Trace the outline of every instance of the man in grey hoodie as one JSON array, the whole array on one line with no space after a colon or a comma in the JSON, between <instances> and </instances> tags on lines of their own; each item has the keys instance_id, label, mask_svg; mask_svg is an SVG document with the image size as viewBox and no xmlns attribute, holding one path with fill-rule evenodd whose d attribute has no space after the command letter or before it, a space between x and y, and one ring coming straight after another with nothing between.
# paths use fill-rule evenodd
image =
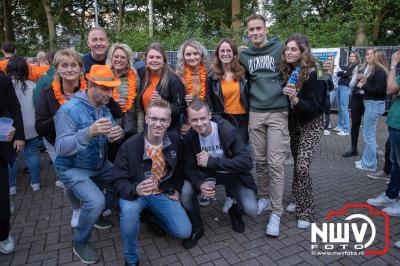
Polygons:
<instances>
[{"instance_id":1,"label":"man in grey hoodie","mask_svg":"<svg viewBox=\"0 0 400 266\"><path fill-rule=\"evenodd\" d=\"M266 228L266 234L272 236L278 236L279 232L280 218L283 211L282 200L284 185L284 162L287 156L289 149L288 116L288 98L283 94L282 89L284 82L281 77L280 70L283 46L276 37L267 37L267 29L264 16L254 14L247 18L247 27L250 44L249 48L243 49L240 54L240 62L245 67L247 78L250 84L250 92L249 135L255 161L258 184L259 197L258 204L258 215L267 209L271 209L271 215Z\"/></svg>"},{"instance_id":2,"label":"man in grey hoodie","mask_svg":"<svg viewBox=\"0 0 400 266\"><path fill-rule=\"evenodd\" d=\"M110 182L112 165L107 159L108 142L119 141L123 136L123 129L116 124L109 109L106 105L112 96L113 88L120 84L120 80L115 77L109 66L103 65L93 65L86 77L88 81L88 89L84 91L75 93L71 100L61 106L55 116L56 140L56 151L57 157L54 163L57 172L65 187L71 190L76 199L81 202L81 209L78 224L74 231L73 251L84 263L89 264L95 263L98 259L96 251L88 245L92 228L104 229L110 228L111 224L97 222L105 204L104 194L97 186L94 181L99 181L107 188L111 187Z\"/></svg>"}]
</instances>

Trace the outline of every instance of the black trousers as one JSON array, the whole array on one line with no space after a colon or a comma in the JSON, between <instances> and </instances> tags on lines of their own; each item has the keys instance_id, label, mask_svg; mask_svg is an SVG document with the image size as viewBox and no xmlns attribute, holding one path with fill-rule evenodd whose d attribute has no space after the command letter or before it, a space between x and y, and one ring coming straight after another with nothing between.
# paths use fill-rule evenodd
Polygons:
<instances>
[{"instance_id":1,"label":"black trousers","mask_svg":"<svg viewBox=\"0 0 400 266\"><path fill-rule=\"evenodd\" d=\"M327 130L328 130L330 122L331 107L330 100L330 96L329 94L326 96L325 103L324 111L325 115L325 122L324 129Z\"/></svg>"},{"instance_id":2,"label":"black trousers","mask_svg":"<svg viewBox=\"0 0 400 266\"><path fill-rule=\"evenodd\" d=\"M0 157L0 241L3 241L7 239L9 235L10 229L10 215L11 217L10 208L9 188L8 175L8 171L7 162L4 158Z\"/></svg>"},{"instance_id":3,"label":"black trousers","mask_svg":"<svg viewBox=\"0 0 400 266\"><path fill-rule=\"evenodd\" d=\"M392 166L390 158L391 148L390 138L388 137L387 141L385 143L385 160L383 170L385 174L390 175L391 173L391 168Z\"/></svg>"},{"instance_id":4,"label":"black trousers","mask_svg":"<svg viewBox=\"0 0 400 266\"><path fill-rule=\"evenodd\" d=\"M353 149L357 150L357 146L359 134L359 131L362 119L365 109L363 102L363 95L359 94L353 94L351 100L351 117L352 121L351 128L351 145Z\"/></svg>"}]
</instances>

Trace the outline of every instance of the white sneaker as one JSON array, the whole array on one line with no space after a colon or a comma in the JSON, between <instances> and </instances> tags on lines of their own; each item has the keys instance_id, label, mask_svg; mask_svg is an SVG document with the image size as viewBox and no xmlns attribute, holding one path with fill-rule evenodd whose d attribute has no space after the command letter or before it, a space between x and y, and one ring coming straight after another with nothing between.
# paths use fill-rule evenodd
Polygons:
<instances>
[{"instance_id":1,"label":"white sneaker","mask_svg":"<svg viewBox=\"0 0 400 266\"><path fill-rule=\"evenodd\" d=\"M396 248L400 248L400 241L397 241L393 244Z\"/></svg>"},{"instance_id":2,"label":"white sneaker","mask_svg":"<svg viewBox=\"0 0 400 266\"><path fill-rule=\"evenodd\" d=\"M338 133L337 131L337 135L342 136L347 136L350 134L348 132L346 133L342 131L339 131Z\"/></svg>"},{"instance_id":3,"label":"white sneaker","mask_svg":"<svg viewBox=\"0 0 400 266\"><path fill-rule=\"evenodd\" d=\"M290 204L286 207L286 211L290 213L294 213L296 209L296 204L294 203L288 203Z\"/></svg>"},{"instance_id":4,"label":"white sneaker","mask_svg":"<svg viewBox=\"0 0 400 266\"><path fill-rule=\"evenodd\" d=\"M339 127L335 127L334 129L333 127L333 131L339 132L342 131Z\"/></svg>"},{"instance_id":5,"label":"white sneaker","mask_svg":"<svg viewBox=\"0 0 400 266\"><path fill-rule=\"evenodd\" d=\"M311 223L308 221L302 220L298 220L297 223L297 227L300 229L306 229L310 227Z\"/></svg>"},{"instance_id":6,"label":"white sneaker","mask_svg":"<svg viewBox=\"0 0 400 266\"><path fill-rule=\"evenodd\" d=\"M110 209L106 209L102 214L103 217L106 217L111 215L112 214L112 210Z\"/></svg>"},{"instance_id":7,"label":"white sneaker","mask_svg":"<svg viewBox=\"0 0 400 266\"><path fill-rule=\"evenodd\" d=\"M396 199L391 199L387 197L385 192L383 192L377 197L372 199L368 199L367 202L369 205L377 207L381 206L386 207L388 207L395 203L396 203Z\"/></svg>"},{"instance_id":8,"label":"white sneaker","mask_svg":"<svg viewBox=\"0 0 400 266\"><path fill-rule=\"evenodd\" d=\"M324 130L323 135L326 136L330 135L331 134L329 130Z\"/></svg>"},{"instance_id":9,"label":"white sneaker","mask_svg":"<svg viewBox=\"0 0 400 266\"><path fill-rule=\"evenodd\" d=\"M279 236L279 232L280 232L279 228L280 224L280 216L274 213L272 213L269 220L268 224L266 228L266 235L272 236L276 237Z\"/></svg>"},{"instance_id":10,"label":"white sneaker","mask_svg":"<svg viewBox=\"0 0 400 266\"><path fill-rule=\"evenodd\" d=\"M231 197L226 197L225 200L225 202L222 209L223 213L226 213L227 214L229 210L232 206L234 201Z\"/></svg>"},{"instance_id":11,"label":"white sneaker","mask_svg":"<svg viewBox=\"0 0 400 266\"><path fill-rule=\"evenodd\" d=\"M374 173L367 174L367 178L368 177L372 179L378 180L381 179L386 180L390 180L390 175L391 177L390 173L388 176L382 169L381 171Z\"/></svg>"},{"instance_id":12,"label":"white sneaker","mask_svg":"<svg viewBox=\"0 0 400 266\"><path fill-rule=\"evenodd\" d=\"M10 196L12 196L16 195L16 186L12 186L10 187L9 188L9 192Z\"/></svg>"},{"instance_id":13,"label":"white sneaker","mask_svg":"<svg viewBox=\"0 0 400 266\"><path fill-rule=\"evenodd\" d=\"M385 212L390 216L392 216L396 217L400 216L400 203L398 202L395 203L390 206L383 209L381 210Z\"/></svg>"},{"instance_id":14,"label":"white sneaker","mask_svg":"<svg viewBox=\"0 0 400 266\"><path fill-rule=\"evenodd\" d=\"M71 221L71 227L74 228L78 226L79 219L80 213L80 209L73 209L73 211Z\"/></svg>"},{"instance_id":15,"label":"white sneaker","mask_svg":"<svg viewBox=\"0 0 400 266\"><path fill-rule=\"evenodd\" d=\"M60 188L64 188L64 185L62 181L58 180L55 182L55 186Z\"/></svg>"},{"instance_id":16,"label":"white sneaker","mask_svg":"<svg viewBox=\"0 0 400 266\"><path fill-rule=\"evenodd\" d=\"M40 190L40 184L38 183L34 183L36 184L31 184L32 191L35 192Z\"/></svg>"},{"instance_id":17,"label":"white sneaker","mask_svg":"<svg viewBox=\"0 0 400 266\"><path fill-rule=\"evenodd\" d=\"M10 234L9 236L6 240L2 241L0 241L0 252L6 254L13 252L15 248L13 239Z\"/></svg>"},{"instance_id":18,"label":"white sneaker","mask_svg":"<svg viewBox=\"0 0 400 266\"><path fill-rule=\"evenodd\" d=\"M359 161L355 161L355 165L357 165L362 164L362 160L357 160Z\"/></svg>"},{"instance_id":19,"label":"white sneaker","mask_svg":"<svg viewBox=\"0 0 400 266\"><path fill-rule=\"evenodd\" d=\"M370 168L365 165L362 163L361 164L357 164L355 165L357 169L369 171L376 171L376 168Z\"/></svg>"},{"instance_id":20,"label":"white sneaker","mask_svg":"<svg viewBox=\"0 0 400 266\"><path fill-rule=\"evenodd\" d=\"M269 210L271 207L271 201L270 199L262 198L258 200L258 210L257 215L259 215L265 211Z\"/></svg>"}]
</instances>

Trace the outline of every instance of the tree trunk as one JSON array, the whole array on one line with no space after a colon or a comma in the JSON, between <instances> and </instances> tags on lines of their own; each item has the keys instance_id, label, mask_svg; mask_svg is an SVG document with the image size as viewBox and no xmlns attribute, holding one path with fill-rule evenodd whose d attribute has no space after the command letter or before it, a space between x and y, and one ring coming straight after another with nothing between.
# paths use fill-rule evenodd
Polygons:
<instances>
[{"instance_id":1,"label":"tree trunk","mask_svg":"<svg viewBox=\"0 0 400 266\"><path fill-rule=\"evenodd\" d=\"M148 2L149 16L149 37L152 38L153 36L153 0L149 0Z\"/></svg>"},{"instance_id":2,"label":"tree trunk","mask_svg":"<svg viewBox=\"0 0 400 266\"><path fill-rule=\"evenodd\" d=\"M383 10L376 14L375 18L375 22L373 30L372 37L373 42L375 42L378 40L379 36L380 29L383 21L388 13L388 10Z\"/></svg>"},{"instance_id":3,"label":"tree trunk","mask_svg":"<svg viewBox=\"0 0 400 266\"><path fill-rule=\"evenodd\" d=\"M4 16L4 22L5 36L5 41L13 41L14 39L14 35L12 23L11 9L10 0L4 0L3 4Z\"/></svg>"},{"instance_id":4,"label":"tree trunk","mask_svg":"<svg viewBox=\"0 0 400 266\"><path fill-rule=\"evenodd\" d=\"M365 21L364 23L363 19L358 19L357 22L357 28L356 35L355 46L361 46L365 44L366 37L365 26Z\"/></svg>"},{"instance_id":5,"label":"tree trunk","mask_svg":"<svg viewBox=\"0 0 400 266\"><path fill-rule=\"evenodd\" d=\"M123 18L124 16L124 12L125 0L119 0L118 3L118 14L117 27L117 31L120 32L122 25Z\"/></svg>"},{"instance_id":6,"label":"tree trunk","mask_svg":"<svg viewBox=\"0 0 400 266\"><path fill-rule=\"evenodd\" d=\"M49 35L49 44L50 50L53 50L55 47L55 40L56 36L55 31L55 23L54 18L51 13L51 9L50 4L48 0L42 0L43 5L46 15L48 27Z\"/></svg>"},{"instance_id":7,"label":"tree trunk","mask_svg":"<svg viewBox=\"0 0 400 266\"><path fill-rule=\"evenodd\" d=\"M240 19L239 14L240 16L240 0L232 0L232 7L231 5L232 13L232 27L234 39L237 41L240 41L240 34L241 30Z\"/></svg>"}]
</instances>

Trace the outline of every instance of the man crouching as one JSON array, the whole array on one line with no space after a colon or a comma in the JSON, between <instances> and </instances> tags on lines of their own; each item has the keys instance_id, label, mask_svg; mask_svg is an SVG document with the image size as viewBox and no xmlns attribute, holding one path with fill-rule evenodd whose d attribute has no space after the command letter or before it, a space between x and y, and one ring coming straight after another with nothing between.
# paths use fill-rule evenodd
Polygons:
<instances>
[{"instance_id":1,"label":"man crouching","mask_svg":"<svg viewBox=\"0 0 400 266\"><path fill-rule=\"evenodd\" d=\"M197 200L197 195L201 193L208 198L213 198L215 195L215 185L222 184L233 196L236 201L229 210L228 212L232 222L232 227L236 232L243 233L245 229L244 224L241 218L243 212L250 216L256 216L258 208L257 206L256 187L254 180L250 172L252 168L252 161L248 151L236 127L226 119L218 115L211 117L208 104L203 101L196 99L188 107L188 118L191 128L186 135L184 139L184 158L185 176L189 181L185 180L181 196L182 203L193 225L191 237L183 241L183 246L187 249L193 248L204 233L203 225L201 220L199 204Z\"/></svg>"},{"instance_id":2,"label":"man crouching","mask_svg":"<svg viewBox=\"0 0 400 266\"><path fill-rule=\"evenodd\" d=\"M181 138L178 134L166 131L171 121L171 111L169 103L161 99L150 101L145 118L147 129L142 133L134 136L127 140L119 149L114 165L112 179L114 186L114 193L119 200L120 212L120 224L125 260L125 265L138 265L139 246L138 241L140 214L145 209L149 209L156 217L161 227L168 233L174 237L183 239L189 237L191 233L191 224L178 199L183 185L183 147Z\"/></svg>"}]
</instances>

